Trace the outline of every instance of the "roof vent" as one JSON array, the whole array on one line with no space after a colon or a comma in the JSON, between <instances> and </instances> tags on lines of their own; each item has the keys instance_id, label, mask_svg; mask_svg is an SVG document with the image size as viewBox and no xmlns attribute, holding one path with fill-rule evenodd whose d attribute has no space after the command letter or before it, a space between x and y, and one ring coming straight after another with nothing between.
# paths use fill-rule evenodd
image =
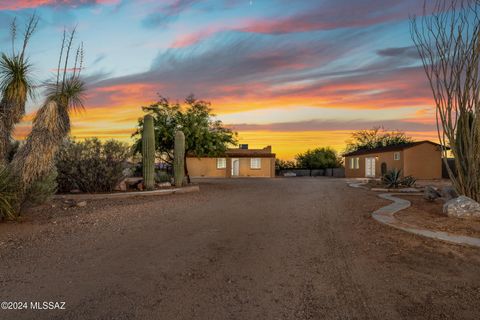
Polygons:
<instances>
[{"instance_id":1,"label":"roof vent","mask_svg":"<svg viewBox=\"0 0 480 320\"><path fill-rule=\"evenodd\" d=\"M239 149L242 149L247 150L248 148L248 144L240 144L239 147Z\"/></svg>"}]
</instances>

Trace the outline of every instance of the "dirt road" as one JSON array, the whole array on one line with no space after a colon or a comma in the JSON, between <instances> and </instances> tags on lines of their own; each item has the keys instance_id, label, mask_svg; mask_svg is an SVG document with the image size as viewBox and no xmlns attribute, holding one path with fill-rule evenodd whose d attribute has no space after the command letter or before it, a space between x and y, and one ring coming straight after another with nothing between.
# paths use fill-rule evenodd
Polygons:
<instances>
[{"instance_id":1,"label":"dirt road","mask_svg":"<svg viewBox=\"0 0 480 320\"><path fill-rule=\"evenodd\" d=\"M44 208L31 213L23 224L4 224L0 226L0 301L65 302L65 310L42 310L0 311L0 319L332 319L480 319L480 250L445 244L407 234L379 224L368 213L389 202L377 199L371 192L347 187L345 181L325 178L293 178L289 179L216 180L202 181L200 193L155 198L89 202L87 207L63 211L60 206Z\"/></svg>"}]
</instances>

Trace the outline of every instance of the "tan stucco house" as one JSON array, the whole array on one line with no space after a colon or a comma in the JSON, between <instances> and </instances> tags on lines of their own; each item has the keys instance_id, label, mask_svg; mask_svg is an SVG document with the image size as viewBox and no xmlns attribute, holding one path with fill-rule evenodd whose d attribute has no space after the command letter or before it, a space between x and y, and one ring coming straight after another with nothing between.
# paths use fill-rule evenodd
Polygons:
<instances>
[{"instance_id":1,"label":"tan stucco house","mask_svg":"<svg viewBox=\"0 0 480 320\"><path fill-rule=\"evenodd\" d=\"M419 141L403 144L377 148L369 150L361 150L344 154L345 162L345 174L347 178L380 178L387 171L395 168L401 170L402 176L412 176L418 179L442 179L442 153L440 145L430 141Z\"/></svg>"},{"instance_id":2,"label":"tan stucco house","mask_svg":"<svg viewBox=\"0 0 480 320\"><path fill-rule=\"evenodd\" d=\"M240 145L239 149L228 149L225 154L219 157L203 157L199 158L194 156L187 156L187 165L190 177L230 178L233 177L275 177L275 160L276 156L272 151L271 145L262 149L248 149L248 145Z\"/></svg>"}]
</instances>

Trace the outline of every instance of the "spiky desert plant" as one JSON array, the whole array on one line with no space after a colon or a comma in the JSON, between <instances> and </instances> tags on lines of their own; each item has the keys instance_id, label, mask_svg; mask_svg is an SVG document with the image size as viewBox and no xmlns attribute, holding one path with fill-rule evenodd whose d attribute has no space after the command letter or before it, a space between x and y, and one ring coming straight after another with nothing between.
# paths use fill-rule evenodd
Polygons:
<instances>
[{"instance_id":1,"label":"spiky desert plant","mask_svg":"<svg viewBox=\"0 0 480 320\"><path fill-rule=\"evenodd\" d=\"M27 97L33 95L33 82L31 78L31 65L25 55L25 51L28 45L28 43L36 28L38 23L38 18L34 13L31 17L26 25L21 49L17 52L15 47L15 43L17 30L16 21L14 20L11 27L12 51L9 55L3 53L0 57L0 90L2 97L0 104L0 163L6 162L6 158L10 148L11 138L15 125L19 123L25 114L25 106Z\"/></svg>"},{"instance_id":2,"label":"spiky desert plant","mask_svg":"<svg viewBox=\"0 0 480 320\"><path fill-rule=\"evenodd\" d=\"M146 115L144 118L144 123L142 135L142 151L143 173L144 185L147 190L153 190L155 185L155 138L153 117L150 115Z\"/></svg>"},{"instance_id":3,"label":"spiky desert plant","mask_svg":"<svg viewBox=\"0 0 480 320\"><path fill-rule=\"evenodd\" d=\"M181 131L177 131L175 135L174 148L174 179L176 187L182 187L184 181L185 173L185 134Z\"/></svg>"},{"instance_id":4,"label":"spiky desert plant","mask_svg":"<svg viewBox=\"0 0 480 320\"><path fill-rule=\"evenodd\" d=\"M68 135L70 131L70 111L77 110L83 108L83 97L85 90L85 84L80 78L80 72L82 68L83 54L83 48L79 47L73 68L73 72L69 73L67 68L75 30L73 30L70 35L68 41L65 32L63 38L59 61L60 66L63 58L63 52L66 51L64 62L64 68L58 70L56 80L47 85L46 98L44 105L38 111L33 121L32 131L28 136L25 143L19 150L15 156L11 164L13 171L19 178L23 192L22 202L26 200L25 191L29 189L37 180L42 179L52 171L54 167L55 156L62 142ZM79 61L78 57L81 57L79 66Z\"/></svg>"},{"instance_id":5,"label":"spiky desert plant","mask_svg":"<svg viewBox=\"0 0 480 320\"><path fill-rule=\"evenodd\" d=\"M401 170L394 168L394 169L387 172L382 178L382 182L389 188L398 188L401 182Z\"/></svg>"}]
</instances>

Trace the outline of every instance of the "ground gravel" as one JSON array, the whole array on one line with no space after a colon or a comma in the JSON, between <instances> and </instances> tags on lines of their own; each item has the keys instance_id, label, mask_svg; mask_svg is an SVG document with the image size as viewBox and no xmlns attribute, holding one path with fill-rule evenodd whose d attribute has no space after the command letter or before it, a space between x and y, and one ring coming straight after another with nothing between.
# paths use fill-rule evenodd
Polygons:
<instances>
[{"instance_id":1,"label":"ground gravel","mask_svg":"<svg viewBox=\"0 0 480 320\"><path fill-rule=\"evenodd\" d=\"M66 310L45 311L0 311L0 319L334 319L480 319L480 250L447 244L415 236L380 224L371 218L370 213L389 202L366 190L349 188L344 180L323 178L281 178L273 179L200 180L200 193L119 200L87 201L87 206L70 208L60 201L32 210L26 214L22 223L0 224L0 292L4 301L66 301Z\"/></svg>"}]
</instances>

